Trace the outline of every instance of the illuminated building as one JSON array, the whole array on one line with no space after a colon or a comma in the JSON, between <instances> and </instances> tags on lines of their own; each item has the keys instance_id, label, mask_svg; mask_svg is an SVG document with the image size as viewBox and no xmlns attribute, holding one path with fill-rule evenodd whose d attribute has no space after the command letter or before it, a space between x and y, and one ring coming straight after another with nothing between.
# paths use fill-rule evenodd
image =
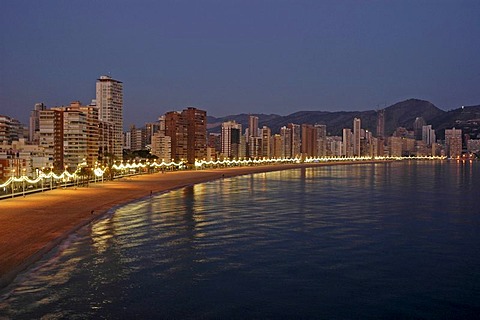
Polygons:
<instances>
[{"instance_id":1,"label":"illuminated building","mask_svg":"<svg viewBox=\"0 0 480 320\"><path fill-rule=\"evenodd\" d=\"M39 129L40 111L45 110L47 109L45 104L41 103L36 103L34 107L34 110L31 111L29 122L29 141L30 143L38 145L39 143Z\"/></svg>"},{"instance_id":2,"label":"illuminated building","mask_svg":"<svg viewBox=\"0 0 480 320\"><path fill-rule=\"evenodd\" d=\"M292 129L284 126L280 129L280 133L282 145L282 158L288 158L292 157Z\"/></svg>"},{"instance_id":3,"label":"illuminated building","mask_svg":"<svg viewBox=\"0 0 480 320\"><path fill-rule=\"evenodd\" d=\"M256 116L250 115L249 118L249 126L247 132L246 139L248 143L248 149L247 156L251 158L256 158L260 156L261 154L261 148L262 146L261 137L259 137L258 121L258 117Z\"/></svg>"},{"instance_id":4,"label":"illuminated building","mask_svg":"<svg viewBox=\"0 0 480 320\"><path fill-rule=\"evenodd\" d=\"M165 134L165 116L160 116L158 124L158 130L152 135L151 152L152 154L157 156L160 160L164 160L168 162L172 158L171 151L172 151L171 144L171 137Z\"/></svg>"},{"instance_id":5,"label":"illuminated building","mask_svg":"<svg viewBox=\"0 0 480 320\"><path fill-rule=\"evenodd\" d=\"M39 129L39 145L44 148L45 154L48 158L47 166L52 167L57 170L63 170L63 158L63 109L52 108L47 110L40 110Z\"/></svg>"},{"instance_id":6,"label":"illuminated building","mask_svg":"<svg viewBox=\"0 0 480 320\"><path fill-rule=\"evenodd\" d=\"M64 136L63 140L64 146L65 164L74 170L79 163L86 162L87 165L93 167L98 158L99 142L99 131L98 108L92 105L82 106L79 101L73 101L69 107L64 107Z\"/></svg>"},{"instance_id":7,"label":"illuminated building","mask_svg":"<svg viewBox=\"0 0 480 320\"><path fill-rule=\"evenodd\" d=\"M315 124L316 138L316 156L321 156L319 157L326 156L327 154L327 136L326 125L319 124Z\"/></svg>"},{"instance_id":8,"label":"illuminated building","mask_svg":"<svg viewBox=\"0 0 480 320\"><path fill-rule=\"evenodd\" d=\"M347 128L344 128L343 131L342 150L342 156L350 157L353 156L352 137L352 133L351 129Z\"/></svg>"},{"instance_id":9,"label":"illuminated building","mask_svg":"<svg viewBox=\"0 0 480 320\"><path fill-rule=\"evenodd\" d=\"M422 140L423 132L423 127L426 126L426 123L423 117L417 117L414 122L413 124L414 134L414 139L417 140Z\"/></svg>"},{"instance_id":10,"label":"illuminated building","mask_svg":"<svg viewBox=\"0 0 480 320\"><path fill-rule=\"evenodd\" d=\"M13 118L6 116L0 115L0 143L6 143L10 144L14 141L18 141L21 138L23 138L23 127L19 121Z\"/></svg>"},{"instance_id":11,"label":"illuminated building","mask_svg":"<svg viewBox=\"0 0 480 320\"><path fill-rule=\"evenodd\" d=\"M377 118L376 135L378 138L382 138L382 140L385 136L385 109L382 109L377 111Z\"/></svg>"},{"instance_id":12,"label":"illuminated building","mask_svg":"<svg viewBox=\"0 0 480 320\"><path fill-rule=\"evenodd\" d=\"M233 121L228 121L223 123L222 122L221 141L221 153L226 157L231 159L240 158L241 139L242 125Z\"/></svg>"},{"instance_id":13,"label":"illuminated building","mask_svg":"<svg viewBox=\"0 0 480 320\"><path fill-rule=\"evenodd\" d=\"M55 107L48 110L43 110L39 111L39 145L44 148L49 160L48 166L52 166L58 170L62 170L67 167L74 171L79 164L85 162L88 166L93 166L98 159L99 139L99 132L98 109L94 106L81 106L80 101L75 101L66 107Z\"/></svg>"},{"instance_id":14,"label":"illuminated building","mask_svg":"<svg viewBox=\"0 0 480 320\"><path fill-rule=\"evenodd\" d=\"M403 139L405 138L393 136L388 138L389 144L388 142L389 148L389 155L394 157L398 157L402 156L403 148Z\"/></svg>"},{"instance_id":15,"label":"illuminated building","mask_svg":"<svg viewBox=\"0 0 480 320\"><path fill-rule=\"evenodd\" d=\"M354 118L353 125L353 156L361 156L361 120L358 118Z\"/></svg>"},{"instance_id":16,"label":"illuminated building","mask_svg":"<svg viewBox=\"0 0 480 320\"><path fill-rule=\"evenodd\" d=\"M428 146L429 146L433 145L436 141L436 139L435 130L433 130L431 125L424 125L422 128L422 138L421 140Z\"/></svg>"},{"instance_id":17,"label":"illuminated building","mask_svg":"<svg viewBox=\"0 0 480 320\"><path fill-rule=\"evenodd\" d=\"M280 134L276 134L271 137L271 146L272 150L271 153L271 157L276 158L282 158L283 156L283 144L284 146L283 138Z\"/></svg>"},{"instance_id":18,"label":"illuminated building","mask_svg":"<svg viewBox=\"0 0 480 320\"><path fill-rule=\"evenodd\" d=\"M207 140L206 121L206 111L201 110L193 107L189 107L180 112L172 111L165 114L165 134L171 138L171 150L172 158L178 161L184 159L190 164L194 164L196 159L202 159L206 157Z\"/></svg>"},{"instance_id":19,"label":"illuminated building","mask_svg":"<svg viewBox=\"0 0 480 320\"><path fill-rule=\"evenodd\" d=\"M269 158L271 155L271 130L268 126L263 126L261 129L261 152L260 156L263 157Z\"/></svg>"},{"instance_id":20,"label":"illuminated building","mask_svg":"<svg viewBox=\"0 0 480 320\"><path fill-rule=\"evenodd\" d=\"M286 126L291 130L291 153L288 157L294 158L300 156L301 152L301 125L291 123Z\"/></svg>"},{"instance_id":21,"label":"illuminated building","mask_svg":"<svg viewBox=\"0 0 480 320\"><path fill-rule=\"evenodd\" d=\"M446 153L448 157L455 158L461 156L462 152L462 130L453 128L451 129L446 129L445 132L445 137Z\"/></svg>"},{"instance_id":22,"label":"illuminated building","mask_svg":"<svg viewBox=\"0 0 480 320\"><path fill-rule=\"evenodd\" d=\"M108 155L120 160L123 158L123 83L108 76L101 76L96 83L96 105L99 111L99 121L104 122L102 134L109 135L100 139L103 144L101 147L102 156Z\"/></svg>"},{"instance_id":23,"label":"illuminated building","mask_svg":"<svg viewBox=\"0 0 480 320\"><path fill-rule=\"evenodd\" d=\"M301 148L302 156L307 157L316 157L317 155L317 138L316 129L313 125L309 124L302 124L301 127Z\"/></svg>"}]
</instances>

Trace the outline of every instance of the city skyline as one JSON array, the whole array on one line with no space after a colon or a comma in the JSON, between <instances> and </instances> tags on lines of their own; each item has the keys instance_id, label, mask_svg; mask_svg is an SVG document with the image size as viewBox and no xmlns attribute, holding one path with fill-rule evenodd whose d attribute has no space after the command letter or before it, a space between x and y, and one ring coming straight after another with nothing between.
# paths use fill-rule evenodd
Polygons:
<instances>
[{"instance_id":1,"label":"city skyline","mask_svg":"<svg viewBox=\"0 0 480 320\"><path fill-rule=\"evenodd\" d=\"M240 113L272 113L284 115L303 110L340 111L369 110L410 98L426 99L443 110L479 103L480 62L476 58L480 53L480 45L476 38L480 31L480 24L476 18L480 4L474 1L452 2L445 1L403 2L317 2L311 1L203 2L119 3L111 10L112 3L83 2L79 5L53 1L39 3L30 1L12 1L3 5L0 33L2 41L0 65L0 113L16 118L25 124L35 103L43 102L49 107L65 105L78 100L87 105L95 96L95 84L91 81L104 73L124 82L124 125L142 125L169 111L191 106L198 107L217 117Z\"/></svg>"}]
</instances>

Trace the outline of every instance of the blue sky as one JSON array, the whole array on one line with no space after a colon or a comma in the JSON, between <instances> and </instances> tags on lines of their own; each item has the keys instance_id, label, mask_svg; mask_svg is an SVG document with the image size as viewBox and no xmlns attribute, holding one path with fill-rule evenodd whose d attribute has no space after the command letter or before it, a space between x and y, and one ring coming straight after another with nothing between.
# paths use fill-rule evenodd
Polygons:
<instances>
[{"instance_id":1,"label":"blue sky","mask_svg":"<svg viewBox=\"0 0 480 320\"><path fill-rule=\"evenodd\" d=\"M87 105L95 96L95 81L100 75L107 74L124 82L124 124L142 125L171 110L180 110L187 106L196 106L215 116L243 113L273 113L285 115L302 110L366 110L412 98L426 99L445 110L480 103L480 1L319 1L261 1L201 1L43 1L1 0L0 8L0 113L26 121L35 102L44 102L48 106L65 105L76 99Z\"/></svg>"}]
</instances>

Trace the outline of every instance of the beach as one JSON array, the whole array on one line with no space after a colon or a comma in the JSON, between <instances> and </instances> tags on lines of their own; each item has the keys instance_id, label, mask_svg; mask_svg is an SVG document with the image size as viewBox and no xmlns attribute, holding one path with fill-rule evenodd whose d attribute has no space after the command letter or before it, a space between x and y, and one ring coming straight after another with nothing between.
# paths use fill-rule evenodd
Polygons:
<instances>
[{"instance_id":1,"label":"beach","mask_svg":"<svg viewBox=\"0 0 480 320\"><path fill-rule=\"evenodd\" d=\"M61 188L0 201L0 288L4 287L14 280L17 275L65 239L68 235L103 215L114 208L151 195L176 189L195 184L213 180L247 174L326 165L351 164L351 162L335 162L329 163L291 164L225 168L203 170L173 171L175 172L146 174L127 177L112 181L99 182L85 187L70 187L65 189ZM374 161L363 161L358 163L366 163Z\"/></svg>"}]
</instances>

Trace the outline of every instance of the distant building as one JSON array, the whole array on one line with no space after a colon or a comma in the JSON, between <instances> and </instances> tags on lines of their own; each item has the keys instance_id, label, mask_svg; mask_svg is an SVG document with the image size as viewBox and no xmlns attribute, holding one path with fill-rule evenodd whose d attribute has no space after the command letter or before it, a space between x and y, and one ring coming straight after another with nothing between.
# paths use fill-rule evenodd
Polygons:
<instances>
[{"instance_id":1,"label":"distant building","mask_svg":"<svg viewBox=\"0 0 480 320\"><path fill-rule=\"evenodd\" d=\"M316 156L321 156L319 157L326 156L327 154L327 132L326 125L320 124L315 124L316 134Z\"/></svg>"},{"instance_id":2,"label":"distant building","mask_svg":"<svg viewBox=\"0 0 480 320\"><path fill-rule=\"evenodd\" d=\"M146 133L145 129L137 128L133 124L130 128L130 150L133 151L137 151L144 150L146 147Z\"/></svg>"},{"instance_id":3,"label":"distant building","mask_svg":"<svg viewBox=\"0 0 480 320\"><path fill-rule=\"evenodd\" d=\"M271 130L268 126L263 126L261 129L261 152L260 157L264 157L267 158L271 157Z\"/></svg>"},{"instance_id":4,"label":"distant building","mask_svg":"<svg viewBox=\"0 0 480 320\"><path fill-rule=\"evenodd\" d=\"M271 154L270 156L274 158L280 158L284 157L284 153L283 148L284 145L283 138L280 134L276 134L271 137Z\"/></svg>"},{"instance_id":5,"label":"distant building","mask_svg":"<svg viewBox=\"0 0 480 320\"><path fill-rule=\"evenodd\" d=\"M422 138L421 140L428 146L429 146L433 145L436 141L436 137L435 130L433 130L431 125L426 125L422 127Z\"/></svg>"},{"instance_id":6,"label":"distant building","mask_svg":"<svg viewBox=\"0 0 480 320\"><path fill-rule=\"evenodd\" d=\"M414 122L413 124L414 134L414 139L417 140L422 140L423 126L425 126L427 125L423 117L417 117Z\"/></svg>"},{"instance_id":7,"label":"distant building","mask_svg":"<svg viewBox=\"0 0 480 320\"><path fill-rule=\"evenodd\" d=\"M165 114L165 134L171 138L171 150L172 158L177 161L181 160L185 160L191 165L195 164L195 159L202 159L206 158L207 152L206 111L201 110L193 107L189 107L180 112L172 111Z\"/></svg>"},{"instance_id":8,"label":"distant building","mask_svg":"<svg viewBox=\"0 0 480 320\"><path fill-rule=\"evenodd\" d=\"M290 129L291 135L291 153L288 157L292 158L299 157L301 154L301 125L291 123L286 126Z\"/></svg>"},{"instance_id":9,"label":"distant building","mask_svg":"<svg viewBox=\"0 0 480 320\"><path fill-rule=\"evenodd\" d=\"M353 156L361 156L361 143L360 145L361 137L361 120L358 118L354 118L353 125Z\"/></svg>"},{"instance_id":10,"label":"distant building","mask_svg":"<svg viewBox=\"0 0 480 320\"><path fill-rule=\"evenodd\" d=\"M14 141L19 141L19 139L24 138L23 131L23 127L19 121L13 118L6 116L0 115L0 144L3 143L11 144Z\"/></svg>"},{"instance_id":11,"label":"distant building","mask_svg":"<svg viewBox=\"0 0 480 320\"><path fill-rule=\"evenodd\" d=\"M209 133L208 137L208 141L207 146L214 149L215 153L221 153L222 151L222 146L221 133Z\"/></svg>"},{"instance_id":12,"label":"distant building","mask_svg":"<svg viewBox=\"0 0 480 320\"><path fill-rule=\"evenodd\" d=\"M480 139L469 139L467 143L467 150L468 152L475 153L480 155Z\"/></svg>"},{"instance_id":13,"label":"distant building","mask_svg":"<svg viewBox=\"0 0 480 320\"><path fill-rule=\"evenodd\" d=\"M42 103L36 103L34 107L34 110L31 111L29 122L29 143L38 145L39 143L39 129L40 111L45 110L47 109L46 105Z\"/></svg>"},{"instance_id":14,"label":"distant building","mask_svg":"<svg viewBox=\"0 0 480 320\"><path fill-rule=\"evenodd\" d=\"M316 157L317 155L317 138L316 129L313 125L309 124L302 124L301 127L301 152L303 157Z\"/></svg>"},{"instance_id":15,"label":"distant building","mask_svg":"<svg viewBox=\"0 0 480 320\"><path fill-rule=\"evenodd\" d=\"M385 136L385 109L382 109L377 111L377 117L376 136L379 138L384 138Z\"/></svg>"},{"instance_id":16,"label":"distant building","mask_svg":"<svg viewBox=\"0 0 480 320\"><path fill-rule=\"evenodd\" d=\"M239 158L240 156L242 125L233 121L229 121L222 123L221 136L221 152L224 157L231 159Z\"/></svg>"},{"instance_id":17,"label":"distant building","mask_svg":"<svg viewBox=\"0 0 480 320\"><path fill-rule=\"evenodd\" d=\"M403 139L405 138L394 136L388 138L389 155L393 157L401 157L403 154Z\"/></svg>"},{"instance_id":18,"label":"distant building","mask_svg":"<svg viewBox=\"0 0 480 320\"><path fill-rule=\"evenodd\" d=\"M453 128L451 129L446 129L445 132L445 136L446 154L448 157L455 158L461 156L462 152L462 130Z\"/></svg>"},{"instance_id":19,"label":"distant building","mask_svg":"<svg viewBox=\"0 0 480 320\"><path fill-rule=\"evenodd\" d=\"M353 156L352 136L352 132L351 129L347 128L344 128L343 130L342 149L342 156L350 157Z\"/></svg>"},{"instance_id":20,"label":"distant building","mask_svg":"<svg viewBox=\"0 0 480 320\"><path fill-rule=\"evenodd\" d=\"M292 129L288 127L284 126L280 129L281 142L282 144L282 153L281 157L284 158L288 158L292 157L292 148L293 150L292 141Z\"/></svg>"},{"instance_id":21,"label":"distant building","mask_svg":"<svg viewBox=\"0 0 480 320\"><path fill-rule=\"evenodd\" d=\"M165 132L166 125L165 124L165 116L160 116L157 124L158 130L153 134L151 144L151 154L157 156L160 161L170 162L172 158L171 150L172 152L171 143L171 137L166 135Z\"/></svg>"}]
</instances>

